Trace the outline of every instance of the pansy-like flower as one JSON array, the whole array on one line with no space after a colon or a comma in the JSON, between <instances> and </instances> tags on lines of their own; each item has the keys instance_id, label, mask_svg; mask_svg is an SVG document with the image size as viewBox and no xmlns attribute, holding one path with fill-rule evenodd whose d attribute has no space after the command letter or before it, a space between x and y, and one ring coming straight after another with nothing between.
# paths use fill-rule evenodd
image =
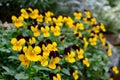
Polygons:
<instances>
[{"instance_id":1,"label":"pansy-like flower","mask_svg":"<svg viewBox=\"0 0 120 80\"><path fill-rule=\"evenodd\" d=\"M51 57L50 62L48 66L48 67L52 69L56 69L56 64L59 63L60 59L59 57Z\"/></svg>"},{"instance_id":2,"label":"pansy-like flower","mask_svg":"<svg viewBox=\"0 0 120 80\"><path fill-rule=\"evenodd\" d=\"M37 55L41 52L41 48L39 46L35 46L34 48L31 46L26 47L26 45L23 49L23 53L24 52L27 59L31 61L36 61L40 60L41 56L40 58L40 55Z\"/></svg>"},{"instance_id":3,"label":"pansy-like flower","mask_svg":"<svg viewBox=\"0 0 120 80\"><path fill-rule=\"evenodd\" d=\"M19 60L20 60L22 65L27 66L29 66L30 61L28 60L24 54L20 54L19 56Z\"/></svg>"},{"instance_id":4,"label":"pansy-like flower","mask_svg":"<svg viewBox=\"0 0 120 80\"><path fill-rule=\"evenodd\" d=\"M74 12L73 14L75 18L75 19L80 20L82 16L82 13L80 12Z\"/></svg>"},{"instance_id":5,"label":"pansy-like flower","mask_svg":"<svg viewBox=\"0 0 120 80\"><path fill-rule=\"evenodd\" d=\"M41 31L43 32L43 36L45 37L49 37L50 35L49 30L51 29L47 26L43 27L41 27Z\"/></svg>"},{"instance_id":6,"label":"pansy-like flower","mask_svg":"<svg viewBox=\"0 0 120 80\"><path fill-rule=\"evenodd\" d=\"M89 38L89 41L92 46L98 45L97 44L97 38L96 37L93 37Z\"/></svg>"},{"instance_id":7,"label":"pansy-like flower","mask_svg":"<svg viewBox=\"0 0 120 80\"><path fill-rule=\"evenodd\" d=\"M59 18L53 18L53 22L57 25L56 26L60 27L62 24L62 18L63 20L62 16L57 17Z\"/></svg>"},{"instance_id":8,"label":"pansy-like flower","mask_svg":"<svg viewBox=\"0 0 120 80\"><path fill-rule=\"evenodd\" d=\"M42 45L43 55L48 56L49 56L50 50L51 52L51 47L47 46L46 47L43 43Z\"/></svg>"},{"instance_id":9,"label":"pansy-like flower","mask_svg":"<svg viewBox=\"0 0 120 80\"><path fill-rule=\"evenodd\" d=\"M118 74L119 72L118 68L115 66L113 66L112 69L115 74Z\"/></svg>"},{"instance_id":10,"label":"pansy-like flower","mask_svg":"<svg viewBox=\"0 0 120 80\"><path fill-rule=\"evenodd\" d=\"M90 11L89 10L85 10L85 14L87 18L91 18L92 16Z\"/></svg>"},{"instance_id":11,"label":"pansy-like flower","mask_svg":"<svg viewBox=\"0 0 120 80\"><path fill-rule=\"evenodd\" d=\"M16 16L12 16L12 21L16 28L18 28L22 26L23 26L23 20L24 20L22 16L20 16L17 18Z\"/></svg>"},{"instance_id":12,"label":"pansy-like flower","mask_svg":"<svg viewBox=\"0 0 120 80\"><path fill-rule=\"evenodd\" d=\"M30 18L29 17L29 14L28 13L25 9L21 9L21 16L26 19Z\"/></svg>"},{"instance_id":13,"label":"pansy-like flower","mask_svg":"<svg viewBox=\"0 0 120 80\"><path fill-rule=\"evenodd\" d=\"M59 73L58 72L56 76L53 76L53 80L61 80L61 77Z\"/></svg>"},{"instance_id":14,"label":"pansy-like flower","mask_svg":"<svg viewBox=\"0 0 120 80\"><path fill-rule=\"evenodd\" d=\"M29 42L31 45L36 43L36 39L33 37L29 39Z\"/></svg>"},{"instance_id":15,"label":"pansy-like flower","mask_svg":"<svg viewBox=\"0 0 120 80\"><path fill-rule=\"evenodd\" d=\"M35 37L41 36L40 35L40 31L39 33L38 25L34 26L36 27L32 26L31 25L31 29Z\"/></svg>"},{"instance_id":16,"label":"pansy-like flower","mask_svg":"<svg viewBox=\"0 0 120 80\"><path fill-rule=\"evenodd\" d=\"M105 27L103 23L100 23L100 28L104 33L106 31Z\"/></svg>"},{"instance_id":17,"label":"pansy-like flower","mask_svg":"<svg viewBox=\"0 0 120 80\"><path fill-rule=\"evenodd\" d=\"M66 57L65 60L69 61L67 62L74 63L75 61L75 57L74 59L75 55L75 54L71 49L70 53L68 52Z\"/></svg>"},{"instance_id":18,"label":"pansy-like flower","mask_svg":"<svg viewBox=\"0 0 120 80\"><path fill-rule=\"evenodd\" d=\"M79 28L77 29L84 30L84 27L82 23L77 23L76 26L77 27Z\"/></svg>"},{"instance_id":19,"label":"pansy-like flower","mask_svg":"<svg viewBox=\"0 0 120 80\"><path fill-rule=\"evenodd\" d=\"M51 30L54 34L54 36L59 36L60 34L60 27L56 26L55 27L51 26Z\"/></svg>"},{"instance_id":20,"label":"pansy-like flower","mask_svg":"<svg viewBox=\"0 0 120 80\"><path fill-rule=\"evenodd\" d=\"M111 47L108 43L108 47L107 52L108 56L112 56L112 52Z\"/></svg>"},{"instance_id":21,"label":"pansy-like flower","mask_svg":"<svg viewBox=\"0 0 120 80\"><path fill-rule=\"evenodd\" d=\"M35 19L38 17L38 13L39 13L38 9L34 9L34 11L32 8L29 8L27 9L31 12L29 14L30 18Z\"/></svg>"},{"instance_id":22,"label":"pansy-like flower","mask_svg":"<svg viewBox=\"0 0 120 80\"><path fill-rule=\"evenodd\" d=\"M57 43L55 42L51 43L53 44L48 44L47 47L49 47L50 51L57 51Z\"/></svg>"},{"instance_id":23,"label":"pansy-like flower","mask_svg":"<svg viewBox=\"0 0 120 80\"><path fill-rule=\"evenodd\" d=\"M19 40L15 39L17 38L12 38L11 40L12 46L13 44L12 48L13 50L18 51L22 50L22 45L26 43L24 42L26 42L24 38L22 38Z\"/></svg>"},{"instance_id":24,"label":"pansy-like flower","mask_svg":"<svg viewBox=\"0 0 120 80\"><path fill-rule=\"evenodd\" d=\"M83 60L83 64L84 64L88 67L90 67L90 64L88 58L86 58Z\"/></svg>"},{"instance_id":25,"label":"pansy-like flower","mask_svg":"<svg viewBox=\"0 0 120 80\"><path fill-rule=\"evenodd\" d=\"M44 55L42 57L41 55L40 61L42 66L47 66L48 64L48 56Z\"/></svg>"},{"instance_id":26,"label":"pansy-like flower","mask_svg":"<svg viewBox=\"0 0 120 80\"><path fill-rule=\"evenodd\" d=\"M39 14L36 20L38 21L36 22L43 22L43 18L44 18L42 14Z\"/></svg>"},{"instance_id":27,"label":"pansy-like flower","mask_svg":"<svg viewBox=\"0 0 120 80\"><path fill-rule=\"evenodd\" d=\"M86 38L85 37L83 38L84 44L84 49L85 51L88 45L88 42Z\"/></svg>"},{"instance_id":28,"label":"pansy-like flower","mask_svg":"<svg viewBox=\"0 0 120 80\"><path fill-rule=\"evenodd\" d=\"M74 78L74 80L78 80L79 76L78 75L78 70L75 70L72 74Z\"/></svg>"},{"instance_id":29,"label":"pansy-like flower","mask_svg":"<svg viewBox=\"0 0 120 80\"><path fill-rule=\"evenodd\" d=\"M84 55L84 50L82 49L78 50L76 50L78 58L79 59L83 59L84 58L83 53Z\"/></svg>"}]
</instances>

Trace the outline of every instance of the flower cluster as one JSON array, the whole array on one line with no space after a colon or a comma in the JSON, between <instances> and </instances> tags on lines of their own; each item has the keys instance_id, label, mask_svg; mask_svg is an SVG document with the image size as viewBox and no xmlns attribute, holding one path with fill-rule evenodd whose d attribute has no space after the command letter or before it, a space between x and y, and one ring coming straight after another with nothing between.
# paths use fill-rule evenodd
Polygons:
<instances>
[{"instance_id":1,"label":"flower cluster","mask_svg":"<svg viewBox=\"0 0 120 80\"><path fill-rule=\"evenodd\" d=\"M86 9L83 13L75 11L72 17L68 16L61 15L59 16L55 16L53 12L47 11L43 13L40 12L36 9L29 8L27 9L21 9L21 15L17 17L12 15L12 19L13 23L16 28L18 33L15 37L11 39L12 49L19 52L20 54L18 55L19 59L21 62L21 64L27 67L31 67L31 62L40 67L44 67L52 70L54 70L49 73L52 80L60 80L63 78L60 76L65 76L60 72L65 72L61 70L65 68L68 69L71 74L73 77L72 78L76 80L81 79L80 77L82 76L79 72L83 70L83 68L78 69L80 65L81 66L85 67L85 69L89 68L94 65L92 65L92 55L97 53L93 52L92 54L91 50L91 49L95 50L94 49L99 50L99 46L101 47L105 47L107 52L108 56L112 56L112 52L110 46L106 41L105 37L103 36L102 32L105 32L106 30L103 24L96 21L96 18L92 17L91 12L87 10ZM81 64L77 66L78 68L73 67L72 65L77 65L75 64L79 63ZM59 70L57 71L53 71L55 70ZM71 72L73 69L72 74ZM87 54L89 53L91 53L91 54ZM70 76L70 74L67 75ZM62 77L65 78L67 77Z\"/></svg>"}]
</instances>

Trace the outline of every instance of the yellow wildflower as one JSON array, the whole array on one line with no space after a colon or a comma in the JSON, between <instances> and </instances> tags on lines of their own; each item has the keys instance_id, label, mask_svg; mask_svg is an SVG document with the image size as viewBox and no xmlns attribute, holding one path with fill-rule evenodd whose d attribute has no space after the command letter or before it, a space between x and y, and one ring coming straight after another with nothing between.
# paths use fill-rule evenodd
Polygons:
<instances>
[{"instance_id":1,"label":"yellow wildflower","mask_svg":"<svg viewBox=\"0 0 120 80\"><path fill-rule=\"evenodd\" d=\"M54 36L59 36L60 34L60 27L56 26L55 27L51 26L51 30L54 34Z\"/></svg>"},{"instance_id":2,"label":"yellow wildflower","mask_svg":"<svg viewBox=\"0 0 120 80\"><path fill-rule=\"evenodd\" d=\"M35 37L41 36L40 35L40 31L39 33L38 25L34 26L36 27L32 26L31 25L31 29Z\"/></svg>"},{"instance_id":3,"label":"yellow wildflower","mask_svg":"<svg viewBox=\"0 0 120 80\"><path fill-rule=\"evenodd\" d=\"M115 66L114 65L112 69L115 74L118 74L119 72L118 68Z\"/></svg>"},{"instance_id":4,"label":"yellow wildflower","mask_svg":"<svg viewBox=\"0 0 120 80\"><path fill-rule=\"evenodd\" d=\"M78 70L75 70L72 74L74 78L74 80L78 80L79 76L78 75Z\"/></svg>"},{"instance_id":5,"label":"yellow wildflower","mask_svg":"<svg viewBox=\"0 0 120 80\"><path fill-rule=\"evenodd\" d=\"M36 40L33 36L30 40L29 38L29 42L32 46L32 44L36 43Z\"/></svg>"},{"instance_id":6,"label":"yellow wildflower","mask_svg":"<svg viewBox=\"0 0 120 80\"><path fill-rule=\"evenodd\" d=\"M16 28L18 28L22 26L23 26L23 20L24 20L22 16L20 16L17 18L16 16L12 16L12 20L14 25L15 25Z\"/></svg>"},{"instance_id":7,"label":"yellow wildflower","mask_svg":"<svg viewBox=\"0 0 120 80\"><path fill-rule=\"evenodd\" d=\"M38 13L39 13L38 9L31 10L33 9L29 8L27 9L31 12L29 14L30 18L35 19L38 17Z\"/></svg>"},{"instance_id":8,"label":"yellow wildflower","mask_svg":"<svg viewBox=\"0 0 120 80\"><path fill-rule=\"evenodd\" d=\"M17 39L16 38L12 38L11 41L11 42L13 45L12 49L18 51L20 51L22 49L22 45L25 44L25 39L23 38L17 41Z\"/></svg>"},{"instance_id":9,"label":"yellow wildflower","mask_svg":"<svg viewBox=\"0 0 120 80\"><path fill-rule=\"evenodd\" d=\"M83 61L83 65L84 63L87 67L91 67L90 66L88 59L89 58L85 58Z\"/></svg>"},{"instance_id":10,"label":"yellow wildflower","mask_svg":"<svg viewBox=\"0 0 120 80\"><path fill-rule=\"evenodd\" d=\"M47 66L48 64L48 59L47 61L48 57L48 56L43 55L42 57L41 55L40 61L42 66Z\"/></svg>"},{"instance_id":11,"label":"yellow wildflower","mask_svg":"<svg viewBox=\"0 0 120 80\"><path fill-rule=\"evenodd\" d=\"M78 20L81 19L82 15L82 13L78 12L74 12L73 14L76 20L77 18Z\"/></svg>"},{"instance_id":12,"label":"yellow wildflower","mask_svg":"<svg viewBox=\"0 0 120 80\"><path fill-rule=\"evenodd\" d=\"M24 52L26 57L27 57L28 60L32 61L36 61L40 60L41 56L40 58L40 55L37 55L41 52L41 48L39 46L35 46L34 48L31 46L26 47L26 45L23 49L23 53Z\"/></svg>"},{"instance_id":13,"label":"yellow wildflower","mask_svg":"<svg viewBox=\"0 0 120 80\"><path fill-rule=\"evenodd\" d=\"M49 55L51 48L52 47L46 46L44 44L42 45L43 55L48 56L49 56Z\"/></svg>"},{"instance_id":14,"label":"yellow wildflower","mask_svg":"<svg viewBox=\"0 0 120 80\"><path fill-rule=\"evenodd\" d=\"M38 16L36 20L38 21L36 22L43 22L43 18L44 18L42 14L38 15Z\"/></svg>"},{"instance_id":15,"label":"yellow wildflower","mask_svg":"<svg viewBox=\"0 0 120 80\"><path fill-rule=\"evenodd\" d=\"M73 57L75 57L75 53L72 51L71 50L69 54L69 51L65 59L66 60L71 63L74 63L75 62L75 58Z\"/></svg>"},{"instance_id":16,"label":"yellow wildflower","mask_svg":"<svg viewBox=\"0 0 120 80\"><path fill-rule=\"evenodd\" d=\"M56 64L59 63L60 60L59 57L55 57L54 59L52 56L49 64L48 67L52 69L56 69Z\"/></svg>"},{"instance_id":17,"label":"yellow wildflower","mask_svg":"<svg viewBox=\"0 0 120 80\"><path fill-rule=\"evenodd\" d=\"M25 9L21 9L21 16L26 19L30 18L29 17L29 15Z\"/></svg>"},{"instance_id":18,"label":"yellow wildflower","mask_svg":"<svg viewBox=\"0 0 120 80\"><path fill-rule=\"evenodd\" d=\"M78 59L83 59L84 58L83 53L84 55L84 50L82 49L78 50L76 50L78 57Z\"/></svg>"},{"instance_id":19,"label":"yellow wildflower","mask_svg":"<svg viewBox=\"0 0 120 80\"><path fill-rule=\"evenodd\" d=\"M61 78L60 74L57 73L57 76L53 76L53 80L61 80Z\"/></svg>"},{"instance_id":20,"label":"yellow wildflower","mask_svg":"<svg viewBox=\"0 0 120 80\"><path fill-rule=\"evenodd\" d=\"M30 61L28 60L24 54L20 54L19 56L19 60L20 60L22 65L27 66L29 66Z\"/></svg>"},{"instance_id":21,"label":"yellow wildflower","mask_svg":"<svg viewBox=\"0 0 120 80\"><path fill-rule=\"evenodd\" d=\"M42 27L41 28L42 33L43 31L43 36L45 37L49 37L50 35L49 31L49 27L47 26L44 27L46 28Z\"/></svg>"}]
</instances>

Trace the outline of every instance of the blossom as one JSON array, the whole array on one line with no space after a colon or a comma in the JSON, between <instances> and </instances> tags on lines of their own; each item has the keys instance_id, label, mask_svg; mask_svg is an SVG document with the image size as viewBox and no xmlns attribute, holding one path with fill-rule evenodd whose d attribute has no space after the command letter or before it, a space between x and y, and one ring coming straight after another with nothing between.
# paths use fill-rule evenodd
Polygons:
<instances>
[{"instance_id":1,"label":"blossom","mask_svg":"<svg viewBox=\"0 0 120 80\"><path fill-rule=\"evenodd\" d=\"M47 66L48 64L48 59L47 61L48 57L49 56L44 55L42 56L41 56L40 60L38 61L40 61L42 66Z\"/></svg>"},{"instance_id":2,"label":"blossom","mask_svg":"<svg viewBox=\"0 0 120 80\"><path fill-rule=\"evenodd\" d=\"M30 61L28 60L24 54L20 54L19 57L20 62L21 60L21 64L23 64L25 66L29 66Z\"/></svg>"},{"instance_id":3,"label":"blossom","mask_svg":"<svg viewBox=\"0 0 120 80\"><path fill-rule=\"evenodd\" d=\"M118 74L119 72L118 68L115 66L113 66L112 69L115 74Z\"/></svg>"},{"instance_id":4,"label":"blossom","mask_svg":"<svg viewBox=\"0 0 120 80\"><path fill-rule=\"evenodd\" d=\"M51 52L51 47L47 46L45 46L44 44L42 45L43 55L48 56L49 56L50 50Z\"/></svg>"},{"instance_id":5,"label":"blossom","mask_svg":"<svg viewBox=\"0 0 120 80\"><path fill-rule=\"evenodd\" d=\"M47 26L44 27L46 28L42 27L41 28L42 33L43 31L43 36L45 37L49 37L50 35L49 31L49 27Z\"/></svg>"},{"instance_id":6,"label":"blossom","mask_svg":"<svg viewBox=\"0 0 120 80\"><path fill-rule=\"evenodd\" d=\"M48 67L52 69L56 69L56 64L59 63L60 60L59 57L54 57L56 58L53 57L52 56L49 64Z\"/></svg>"},{"instance_id":7,"label":"blossom","mask_svg":"<svg viewBox=\"0 0 120 80\"><path fill-rule=\"evenodd\" d=\"M30 18L35 19L38 17L38 13L39 13L38 9L34 9L34 11L32 8L29 8L27 9L31 12L29 14Z\"/></svg>"},{"instance_id":8,"label":"blossom","mask_svg":"<svg viewBox=\"0 0 120 80\"><path fill-rule=\"evenodd\" d=\"M78 80L79 76L78 75L78 70L75 70L72 74L75 80Z\"/></svg>"},{"instance_id":9,"label":"blossom","mask_svg":"<svg viewBox=\"0 0 120 80\"><path fill-rule=\"evenodd\" d=\"M23 49L23 53L24 52L27 59L31 61L37 61L41 58L40 55L37 55L41 52L41 48L39 46L35 46L34 48L31 46L26 47L26 45Z\"/></svg>"},{"instance_id":10,"label":"blossom","mask_svg":"<svg viewBox=\"0 0 120 80\"><path fill-rule=\"evenodd\" d=\"M81 19L82 15L82 13L78 12L74 12L73 14L76 20L77 18L78 20Z\"/></svg>"},{"instance_id":11,"label":"blossom","mask_svg":"<svg viewBox=\"0 0 120 80\"><path fill-rule=\"evenodd\" d=\"M36 27L32 26L31 25L31 29L35 37L41 36L40 35L40 31L39 33L38 25L34 26Z\"/></svg>"},{"instance_id":12,"label":"blossom","mask_svg":"<svg viewBox=\"0 0 120 80\"><path fill-rule=\"evenodd\" d=\"M43 22L43 18L44 18L42 14L38 15L38 16L36 20L38 21L36 22Z\"/></svg>"},{"instance_id":13,"label":"blossom","mask_svg":"<svg viewBox=\"0 0 120 80\"><path fill-rule=\"evenodd\" d=\"M33 36L30 40L29 38L29 42L31 45L36 43L36 40Z\"/></svg>"},{"instance_id":14,"label":"blossom","mask_svg":"<svg viewBox=\"0 0 120 80\"><path fill-rule=\"evenodd\" d=\"M60 73L59 75L58 72L56 76L53 76L53 80L61 80L61 78Z\"/></svg>"},{"instance_id":15,"label":"blossom","mask_svg":"<svg viewBox=\"0 0 120 80\"><path fill-rule=\"evenodd\" d=\"M20 51L22 49L22 45L25 43L25 39L23 38L19 40L15 39L17 38L13 38L12 37L11 42L13 45L12 49L18 51Z\"/></svg>"},{"instance_id":16,"label":"blossom","mask_svg":"<svg viewBox=\"0 0 120 80\"><path fill-rule=\"evenodd\" d=\"M73 57L75 57L75 53L72 51L70 51L70 54L68 51L66 58L64 59L71 63L74 63L75 62L75 58Z\"/></svg>"},{"instance_id":17,"label":"blossom","mask_svg":"<svg viewBox=\"0 0 120 80\"><path fill-rule=\"evenodd\" d=\"M88 59L89 58L85 58L83 61L83 65L84 63L87 67L91 67L90 66Z\"/></svg>"},{"instance_id":18,"label":"blossom","mask_svg":"<svg viewBox=\"0 0 120 80\"><path fill-rule=\"evenodd\" d=\"M21 9L21 16L26 19L30 18L29 17L29 14L28 13L25 9Z\"/></svg>"},{"instance_id":19,"label":"blossom","mask_svg":"<svg viewBox=\"0 0 120 80\"><path fill-rule=\"evenodd\" d=\"M58 26L54 26L56 27L51 26L51 30L54 34L54 36L59 36L60 34L60 27Z\"/></svg>"},{"instance_id":20,"label":"blossom","mask_svg":"<svg viewBox=\"0 0 120 80\"><path fill-rule=\"evenodd\" d=\"M83 53L84 55L84 50L82 49L78 50L76 50L78 57L78 59L83 59L84 58Z\"/></svg>"},{"instance_id":21,"label":"blossom","mask_svg":"<svg viewBox=\"0 0 120 80\"><path fill-rule=\"evenodd\" d=\"M16 28L18 28L22 26L23 26L23 20L24 20L22 16L20 16L17 18L16 16L12 16L12 20L14 25L15 25Z\"/></svg>"}]
</instances>

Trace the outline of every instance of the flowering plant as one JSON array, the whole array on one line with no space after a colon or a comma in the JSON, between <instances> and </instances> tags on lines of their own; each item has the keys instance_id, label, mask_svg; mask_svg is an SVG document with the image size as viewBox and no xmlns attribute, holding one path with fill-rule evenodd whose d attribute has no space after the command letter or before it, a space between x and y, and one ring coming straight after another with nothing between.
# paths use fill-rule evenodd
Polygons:
<instances>
[{"instance_id":1,"label":"flowering plant","mask_svg":"<svg viewBox=\"0 0 120 80\"><path fill-rule=\"evenodd\" d=\"M12 18L13 23L15 27L14 32L16 33L11 40L12 48L12 50L20 54L16 54L14 55L18 57L19 62L22 62L17 70L18 74L15 74L15 78L19 80L27 80L58 80L88 80L108 79L109 77L108 73L110 66L109 60L108 56L111 56L112 54L110 45L107 43L105 38L102 33L106 31L106 30L103 24L96 21L96 18L92 17L91 12L87 10L83 11L83 13L81 12L74 12L72 17L68 16L61 15L59 16L55 16L53 12L48 11L43 13L41 13L36 9L29 8L27 9L21 9L21 15L17 17L13 15ZM119 72L116 66L114 70L116 74L117 73Z\"/></svg>"}]
</instances>

